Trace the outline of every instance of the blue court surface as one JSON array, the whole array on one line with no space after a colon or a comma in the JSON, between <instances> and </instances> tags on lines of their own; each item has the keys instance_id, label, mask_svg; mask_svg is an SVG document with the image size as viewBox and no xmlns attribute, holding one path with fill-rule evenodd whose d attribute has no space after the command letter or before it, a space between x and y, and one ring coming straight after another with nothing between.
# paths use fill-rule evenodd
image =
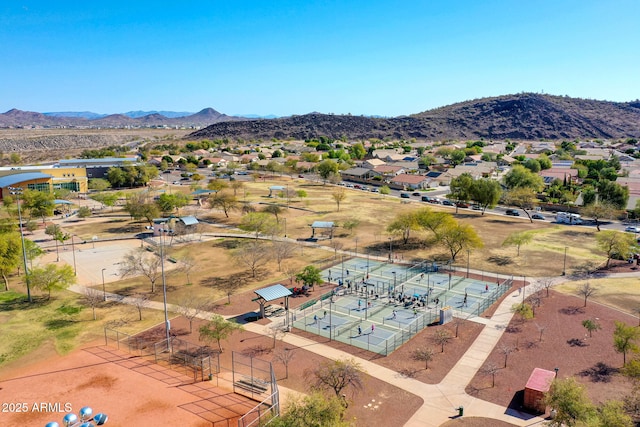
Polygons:
<instances>
[{"instance_id":1,"label":"blue court surface","mask_svg":"<svg viewBox=\"0 0 640 427\"><path fill-rule=\"evenodd\" d=\"M510 280L499 284L487 275L487 281L464 277L460 273L441 271L432 263L409 265L382 262L363 258L344 259L321 272L323 279L331 284L330 296L321 291L315 304L294 313L293 327L382 354L388 354L422 329L439 321L440 311L443 307L449 307L462 316L478 315L510 288Z\"/></svg>"}]
</instances>

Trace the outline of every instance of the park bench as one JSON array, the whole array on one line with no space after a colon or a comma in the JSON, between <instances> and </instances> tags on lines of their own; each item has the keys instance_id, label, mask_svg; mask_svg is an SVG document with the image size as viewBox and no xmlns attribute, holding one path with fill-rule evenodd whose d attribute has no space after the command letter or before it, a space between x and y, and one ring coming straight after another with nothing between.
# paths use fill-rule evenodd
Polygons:
<instances>
[{"instance_id":1,"label":"park bench","mask_svg":"<svg viewBox=\"0 0 640 427\"><path fill-rule=\"evenodd\" d=\"M265 393L268 389L265 383L261 380L253 378L247 378L245 379L241 379L235 382L234 385L239 388L258 394Z\"/></svg>"}]
</instances>

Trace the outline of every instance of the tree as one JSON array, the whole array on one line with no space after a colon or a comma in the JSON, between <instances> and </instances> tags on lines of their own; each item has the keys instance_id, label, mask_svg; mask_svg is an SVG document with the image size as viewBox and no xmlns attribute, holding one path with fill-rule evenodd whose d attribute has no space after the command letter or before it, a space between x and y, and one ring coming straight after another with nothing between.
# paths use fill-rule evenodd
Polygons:
<instances>
[{"instance_id":1,"label":"tree","mask_svg":"<svg viewBox=\"0 0 640 427\"><path fill-rule=\"evenodd\" d=\"M626 356L629 351L636 352L640 349L639 348L635 341L640 340L640 327L636 327L627 325L623 322L615 321L615 329L613 334L614 346L615 351L623 354L623 366L626 366Z\"/></svg>"},{"instance_id":2,"label":"tree","mask_svg":"<svg viewBox=\"0 0 640 427\"><path fill-rule=\"evenodd\" d=\"M611 219L615 217L616 211L615 207L611 204L606 202L596 202L586 206L582 210L582 214L586 217L590 217L594 219L597 231L600 231L600 226L599 219Z\"/></svg>"},{"instance_id":3,"label":"tree","mask_svg":"<svg viewBox=\"0 0 640 427\"><path fill-rule=\"evenodd\" d=\"M160 268L162 260L155 253L151 254L142 248L138 248L131 251L124 256L123 260L120 264L120 268L119 273L122 278L141 275L145 276L151 282L151 293L155 293L155 284L160 276Z\"/></svg>"},{"instance_id":4,"label":"tree","mask_svg":"<svg viewBox=\"0 0 640 427\"><path fill-rule=\"evenodd\" d=\"M29 211L32 217L40 217L44 223L47 216L52 216L54 208L54 197L53 193L43 192L35 190L24 190L22 196L23 203L22 206L25 210Z\"/></svg>"},{"instance_id":5,"label":"tree","mask_svg":"<svg viewBox=\"0 0 640 427\"><path fill-rule=\"evenodd\" d=\"M294 253L296 248L295 244L288 241L282 241L272 240L273 253L278 265L278 271L282 271L281 265L282 261L288 259L292 257Z\"/></svg>"},{"instance_id":6,"label":"tree","mask_svg":"<svg viewBox=\"0 0 640 427\"><path fill-rule=\"evenodd\" d=\"M499 346L498 350L500 353L504 355L504 368L508 367L507 366L508 356L515 351L515 347L513 345L505 343L503 343Z\"/></svg>"},{"instance_id":7,"label":"tree","mask_svg":"<svg viewBox=\"0 0 640 427\"><path fill-rule=\"evenodd\" d=\"M271 214L275 215L274 216L278 225L279 222L279 214L283 213L283 208L276 204L268 204L263 208L263 212Z\"/></svg>"},{"instance_id":8,"label":"tree","mask_svg":"<svg viewBox=\"0 0 640 427\"><path fill-rule=\"evenodd\" d=\"M481 373L485 375L491 375L492 379L492 388L495 387L495 374L501 369L495 363L491 362L489 362L481 369Z\"/></svg>"},{"instance_id":9,"label":"tree","mask_svg":"<svg viewBox=\"0 0 640 427\"><path fill-rule=\"evenodd\" d=\"M452 179L450 185L450 193L448 197L461 202L466 202L472 198L474 182L474 180L470 173L463 173L457 177ZM458 207L456 205L456 213Z\"/></svg>"},{"instance_id":10,"label":"tree","mask_svg":"<svg viewBox=\"0 0 640 427\"><path fill-rule=\"evenodd\" d=\"M294 398L288 401L280 416L270 421L269 426L274 427L348 427L352 424L343 420L344 414L346 408L343 400L335 396L328 398L317 392L306 396Z\"/></svg>"},{"instance_id":11,"label":"tree","mask_svg":"<svg viewBox=\"0 0 640 427\"><path fill-rule=\"evenodd\" d=\"M328 159L319 163L317 167L318 174L322 177L325 183L329 178L333 174L337 174L339 170L338 163L333 160Z\"/></svg>"},{"instance_id":12,"label":"tree","mask_svg":"<svg viewBox=\"0 0 640 427\"><path fill-rule=\"evenodd\" d=\"M138 313L139 321L142 321L142 310L150 305L150 298L148 294L140 293L136 293L131 296L131 301L133 306L137 309Z\"/></svg>"},{"instance_id":13,"label":"tree","mask_svg":"<svg viewBox=\"0 0 640 427\"><path fill-rule=\"evenodd\" d=\"M235 332L244 330L243 326L234 321L224 319L221 315L213 314L211 320L199 328L199 340L203 341L209 344L214 341L217 342L219 352L222 353L221 341L226 339Z\"/></svg>"},{"instance_id":14,"label":"tree","mask_svg":"<svg viewBox=\"0 0 640 427\"><path fill-rule=\"evenodd\" d=\"M410 237L410 232L421 229L418 216L413 212L403 212L398 214L394 220L387 226L387 232L395 235L399 234L402 236L403 242L406 246Z\"/></svg>"},{"instance_id":15,"label":"tree","mask_svg":"<svg viewBox=\"0 0 640 427\"><path fill-rule=\"evenodd\" d=\"M90 208L86 206L83 206L79 208L77 214L79 218L84 219L85 219L91 216L92 214L92 212Z\"/></svg>"},{"instance_id":16,"label":"tree","mask_svg":"<svg viewBox=\"0 0 640 427\"><path fill-rule=\"evenodd\" d=\"M337 205L337 210L339 213L340 209L340 203L346 199L346 190L342 187L338 187L331 193L332 197L336 203Z\"/></svg>"},{"instance_id":17,"label":"tree","mask_svg":"<svg viewBox=\"0 0 640 427\"><path fill-rule=\"evenodd\" d=\"M379 192L384 196L391 194L391 192L390 188L386 185L380 187Z\"/></svg>"},{"instance_id":18,"label":"tree","mask_svg":"<svg viewBox=\"0 0 640 427\"><path fill-rule=\"evenodd\" d=\"M62 290L67 288L76 282L76 278L72 267L68 265L57 266L54 264L48 264L43 267L35 267L26 275L32 286L37 289L48 292L48 299L50 299L52 290Z\"/></svg>"},{"instance_id":19,"label":"tree","mask_svg":"<svg viewBox=\"0 0 640 427\"><path fill-rule=\"evenodd\" d=\"M273 357L274 361L278 362L283 364L285 368L285 379L289 378L288 377L288 368L289 364L295 356L295 352L291 349L287 348L283 348L276 351Z\"/></svg>"},{"instance_id":20,"label":"tree","mask_svg":"<svg viewBox=\"0 0 640 427\"><path fill-rule=\"evenodd\" d=\"M484 178L473 181L471 189L471 199L481 206L483 216L487 208L492 208L496 206L502 194L502 190L498 181L488 178Z\"/></svg>"},{"instance_id":21,"label":"tree","mask_svg":"<svg viewBox=\"0 0 640 427\"><path fill-rule=\"evenodd\" d=\"M533 310L530 304L526 303L520 303L512 305L511 311L516 315L520 317L521 322L524 322L533 318Z\"/></svg>"},{"instance_id":22,"label":"tree","mask_svg":"<svg viewBox=\"0 0 640 427\"><path fill-rule=\"evenodd\" d=\"M83 290L82 298L85 304L92 308L93 320L97 320L96 315L95 308L100 305L103 300L103 294L99 291L93 288L85 287Z\"/></svg>"},{"instance_id":23,"label":"tree","mask_svg":"<svg viewBox=\"0 0 640 427\"><path fill-rule=\"evenodd\" d=\"M180 269L186 274L187 285L191 284L190 278L190 274L196 266L196 262L195 258L188 253L183 256L179 259L181 265Z\"/></svg>"},{"instance_id":24,"label":"tree","mask_svg":"<svg viewBox=\"0 0 640 427\"><path fill-rule=\"evenodd\" d=\"M432 349L424 347L420 347L422 348L415 349L411 354L412 359L418 361L425 362L425 370L428 369L428 362L432 360L434 356L434 353Z\"/></svg>"},{"instance_id":25,"label":"tree","mask_svg":"<svg viewBox=\"0 0 640 427\"><path fill-rule=\"evenodd\" d=\"M603 203L608 203L617 209L625 209L627 205L629 197L629 188L612 181L606 179L600 180L597 186L600 199Z\"/></svg>"},{"instance_id":26,"label":"tree","mask_svg":"<svg viewBox=\"0 0 640 427\"><path fill-rule=\"evenodd\" d=\"M100 203L104 206L113 207L116 203L120 196L118 192L110 192L104 193L100 193L91 195L90 198Z\"/></svg>"},{"instance_id":27,"label":"tree","mask_svg":"<svg viewBox=\"0 0 640 427\"><path fill-rule=\"evenodd\" d=\"M340 360L330 360L321 362L318 367L311 371L311 377L309 381L313 389L319 390L328 389L333 390L336 397L345 399L341 392L346 388L351 388L355 393L363 388L363 372L359 364L354 359L342 359Z\"/></svg>"},{"instance_id":28,"label":"tree","mask_svg":"<svg viewBox=\"0 0 640 427\"><path fill-rule=\"evenodd\" d=\"M607 259L605 268L609 268L610 261L615 255L623 258L628 258L636 244L635 236L628 233L622 233L615 230L604 230L596 235L596 243L599 249L606 253Z\"/></svg>"},{"instance_id":29,"label":"tree","mask_svg":"<svg viewBox=\"0 0 640 427\"><path fill-rule=\"evenodd\" d=\"M237 196L237 191L244 188L245 187L245 183L243 181L235 180L233 182L232 180L229 184L230 187L233 191L234 196Z\"/></svg>"},{"instance_id":30,"label":"tree","mask_svg":"<svg viewBox=\"0 0 640 427\"><path fill-rule=\"evenodd\" d=\"M507 205L513 206L521 209L526 214L529 219L532 224L533 222L529 210L533 208L537 202L537 198L536 194L534 190L528 187L517 187L507 192L505 196L505 201Z\"/></svg>"},{"instance_id":31,"label":"tree","mask_svg":"<svg viewBox=\"0 0 640 427\"><path fill-rule=\"evenodd\" d=\"M9 291L9 286L8 275L12 273L19 266L22 259L22 247L20 235L16 232L9 233L4 233L0 234L0 273L2 276L5 286L5 291ZM27 241L35 244L29 240L25 240L25 245Z\"/></svg>"},{"instance_id":32,"label":"tree","mask_svg":"<svg viewBox=\"0 0 640 427\"><path fill-rule=\"evenodd\" d=\"M602 403L597 409L597 425L609 427L635 427L632 419L629 415L625 414L625 410L623 402L612 400Z\"/></svg>"},{"instance_id":33,"label":"tree","mask_svg":"<svg viewBox=\"0 0 640 427\"><path fill-rule=\"evenodd\" d=\"M434 333L433 340L436 344L441 346L441 351L443 354L444 350L444 346L450 342L452 338L452 337L449 331L445 329L439 329Z\"/></svg>"},{"instance_id":34,"label":"tree","mask_svg":"<svg viewBox=\"0 0 640 427\"><path fill-rule=\"evenodd\" d=\"M172 193L174 194L163 193L159 197L156 203L161 211L164 213L172 213L173 211L177 211L181 208L188 205L190 198L186 194L180 193Z\"/></svg>"},{"instance_id":35,"label":"tree","mask_svg":"<svg viewBox=\"0 0 640 427\"><path fill-rule=\"evenodd\" d=\"M274 234L277 229L277 224L274 218L270 214L263 212L252 212L254 213L249 213L243 216L239 225L239 228L243 230L255 233L255 237L257 240L261 233L270 233Z\"/></svg>"},{"instance_id":36,"label":"tree","mask_svg":"<svg viewBox=\"0 0 640 427\"><path fill-rule=\"evenodd\" d=\"M530 189L533 193L540 191L544 188L544 182L542 177L521 165L514 165L512 169L504 176L504 184L511 190L521 188L525 188Z\"/></svg>"},{"instance_id":37,"label":"tree","mask_svg":"<svg viewBox=\"0 0 640 427\"><path fill-rule=\"evenodd\" d=\"M233 194L221 191L209 195L208 202L212 209L217 208L221 209L224 213L227 218L229 217L229 212L238 208L238 200Z\"/></svg>"},{"instance_id":38,"label":"tree","mask_svg":"<svg viewBox=\"0 0 640 427\"><path fill-rule=\"evenodd\" d=\"M360 224L360 220L356 218L349 218L344 221L342 225L344 229L348 231L350 235L351 234L352 234L354 229L358 227Z\"/></svg>"},{"instance_id":39,"label":"tree","mask_svg":"<svg viewBox=\"0 0 640 427\"><path fill-rule=\"evenodd\" d=\"M98 192L104 191L110 188L111 186L110 182L108 180L100 178L92 178L88 180L88 188L91 190L100 191Z\"/></svg>"},{"instance_id":40,"label":"tree","mask_svg":"<svg viewBox=\"0 0 640 427\"><path fill-rule=\"evenodd\" d=\"M271 258L271 254L266 250L261 242L256 240L252 240L241 245L231 253L238 263L245 266L250 269L253 277L255 280L258 269L265 265Z\"/></svg>"},{"instance_id":41,"label":"tree","mask_svg":"<svg viewBox=\"0 0 640 427\"><path fill-rule=\"evenodd\" d=\"M473 227L471 225L463 223L458 223L457 221L443 228L439 240L450 252L452 262L455 262L456 256L464 249L473 249L483 247L483 243Z\"/></svg>"},{"instance_id":42,"label":"tree","mask_svg":"<svg viewBox=\"0 0 640 427\"><path fill-rule=\"evenodd\" d=\"M584 297L584 307L588 306L587 305L587 299L598 291L598 288L591 286L589 282L587 282L577 289L578 296L579 295Z\"/></svg>"},{"instance_id":43,"label":"tree","mask_svg":"<svg viewBox=\"0 0 640 427\"><path fill-rule=\"evenodd\" d=\"M311 287L315 285L323 282L321 275L321 270L316 267L312 265L307 265L300 273L296 274L295 278L296 282L301 282L305 285Z\"/></svg>"},{"instance_id":44,"label":"tree","mask_svg":"<svg viewBox=\"0 0 640 427\"><path fill-rule=\"evenodd\" d=\"M563 380L556 379L552 383L549 391L545 396L546 404L556 411L555 417L549 421L549 425L558 427L565 426L571 427L585 422L594 415L594 408L587 396L584 387L571 377Z\"/></svg>"},{"instance_id":45,"label":"tree","mask_svg":"<svg viewBox=\"0 0 640 427\"><path fill-rule=\"evenodd\" d=\"M192 333L193 332L192 327L193 320L199 316L203 312L204 312L209 302L202 300L202 297L197 296L191 292L189 292L183 297L178 301L176 311L184 317L189 321L189 332Z\"/></svg>"},{"instance_id":46,"label":"tree","mask_svg":"<svg viewBox=\"0 0 640 427\"><path fill-rule=\"evenodd\" d=\"M525 231L519 232L514 232L508 235L508 237L503 241L502 246L517 246L517 255L519 258L520 252L520 247L529 243L533 240L533 233Z\"/></svg>"},{"instance_id":47,"label":"tree","mask_svg":"<svg viewBox=\"0 0 640 427\"><path fill-rule=\"evenodd\" d=\"M586 319L582 322L582 326L589 332L589 336L591 339L592 335L592 332L601 329L601 325L596 321L598 320L590 319Z\"/></svg>"}]
</instances>

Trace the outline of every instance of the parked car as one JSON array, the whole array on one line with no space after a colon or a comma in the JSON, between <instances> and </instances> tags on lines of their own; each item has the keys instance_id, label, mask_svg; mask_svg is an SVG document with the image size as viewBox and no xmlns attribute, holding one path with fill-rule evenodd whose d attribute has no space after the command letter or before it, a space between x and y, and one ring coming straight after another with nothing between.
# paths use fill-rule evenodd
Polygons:
<instances>
[{"instance_id":1,"label":"parked car","mask_svg":"<svg viewBox=\"0 0 640 427\"><path fill-rule=\"evenodd\" d=\"M446 199L442 201L442 205L450 206L454 206L454 203L451 201Z\"/></svg>"},{"instance_id":2,"label":"parked car","mask_svg":"<svg viewBox=\"0 0 640 427\"><path fill-rule=\"evenodd\" d=\"M361 190L366 191L367 191L370 189L366 186L361 186Z\"/></svg>"},{"instance_id":3,"label":"parked car","mask_svg":"<svg viewBox=\"0 0 640 427\"><path fill-rule=\"evenodd\" d=\"M419 192L413 192L412 195L415 196L421 196L421 193Z\"/></svg>"},{"instance_id":4,"label":"parked car","mask_svg":"<svg viewBox=\"0 0 640 427\"><path fill-rule=\"evenodd\" d=\"M471 206L473 210L482 210L482 206L478 204L475 204Z\"/></svg>"},{"instance_id":5,"label":"parked car","mask_svg":"<svg viewBox=\"0 0 640 427\"><path fill-rule=\"evenodd\" d=\"M352 187L355 189L361 189L361 185L357 184L356 184Z\"/></svg>"},{"instance_id":6,"label":"parked car","mask_svg":"<svg viewBox=\"0 0 640 427\"><path fill-rule=\"evenodd\" d=\"M421 199L424 202L431 202L431 197L427 196L422 196Z\"/></svg>"},{"instance_id":7,"label":"parked car","mask_svg":"<svg viewBox=\"0 0 640 427\"><path fill-rule=\"evenodd\" d=\"M400 196L402 198L409 198L411 197L409 193L401 193Z\"/></svg>"},{"instance_id":8,"label":"parked car","mask_svg":"<svg viewBox=\"0 0 640 427\"><path fill-rule=\"evenodd\" d=\"M371 187L371 192L378 193L379 193L379 188L377 187L373 187L372 189Z\"/></svg>"},{"instance_id":9,"label":"parked car","mask_svg":"<svg viewBox=\"0 0 640 427\"><path fill-rule=\"evenodd\" d=\"M460 208L469 208L469 205L467 203L463 202L456 202L455 205Z\"/></svg>"},{"instance_id":10,"label":"parked car","mask_svg":"<svg viewBox=\"0 0 640 427\"><path fill-rule=\"evenodd\" d=\"M520 216L520 214L517 210L513 209L507 209L506 211L506 215L515 216Z\"/></svg>"},{"instance_id":11,"label":"parked car","mask_svg":"<svg viewBox=\"0 0 640 427\"><path fill-rule=\"evenodd\" d=\"M427 201L430 203L437 204L441 204L441 200L432 197Z\"/></svg>"},{"instance_id":12,"label":"parked car","mask_svg":"<svg viewBox=\"0 0 640 427\"><path fill-rule=\"evenodd\" d=\"M640 233L640 227L632 226L627 226L625 229L626 232L639 233Z\"/></svg>"},{"instance_id":13,"label":"parked car","mask_svg":"<svg viewBox=\"0 0 640 427\"><path fill-rule=\"evenodd\" d=\"M545 216L539 213L535 213L532 215L532 219L545 220Z\"/></svg>"},{"instance_id":14,"label":"parked car","mask_svg":"<svg viewBox=\"0 0 640 427\"><path fill-rule=\"evenodd\" d=\"M304 175L299 174L298 177L299 178L304 178Z\"/></svg>"}]
</instances>

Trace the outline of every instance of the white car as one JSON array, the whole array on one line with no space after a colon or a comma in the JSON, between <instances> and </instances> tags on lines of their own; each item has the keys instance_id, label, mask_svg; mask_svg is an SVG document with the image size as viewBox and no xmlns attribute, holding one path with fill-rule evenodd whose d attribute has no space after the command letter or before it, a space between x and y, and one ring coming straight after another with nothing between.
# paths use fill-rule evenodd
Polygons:
<instances>
[{"instance_id":1,"label":"white car","mask_svg":"<svg viewBox=\"0 0 640 427\"><path fill-rule=\"evenodd\" d=\"M632 226L627 226L625 229L626 232L639 233L640 233L640 227Z\"/></svg>"}]
</instances>

